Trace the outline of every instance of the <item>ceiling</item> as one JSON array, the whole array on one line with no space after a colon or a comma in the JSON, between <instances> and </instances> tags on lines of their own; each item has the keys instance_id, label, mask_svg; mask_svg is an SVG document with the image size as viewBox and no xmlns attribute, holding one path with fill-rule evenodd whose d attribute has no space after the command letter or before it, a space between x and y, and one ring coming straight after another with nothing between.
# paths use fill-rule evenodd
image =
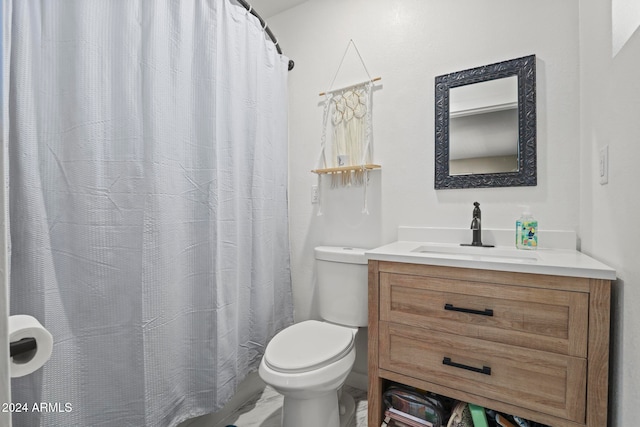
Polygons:
<instances>
[{"instance_id":1,"label":"ceiling","mask_svg":"<svg viewBox=\"0 0 640 427\"><path fill-rule=\"evenodd\" d=\"M308 0L246 0L257 12L262 18L266 20L271 17L283 11L294 7Z\"/></svg>"}]
</instances>

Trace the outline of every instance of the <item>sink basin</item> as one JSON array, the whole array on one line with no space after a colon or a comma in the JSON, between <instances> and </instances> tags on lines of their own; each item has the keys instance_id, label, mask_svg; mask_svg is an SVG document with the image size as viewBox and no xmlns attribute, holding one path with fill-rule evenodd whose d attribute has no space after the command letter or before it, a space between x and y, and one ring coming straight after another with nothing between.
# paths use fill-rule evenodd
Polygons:
<instances>
[{"instance_id":1,"label":"sink basin","mask_svg":"<svg viewBox=\"0 0 640 427\"><path fill-rule=\"evenodd\" d=\"M413 253L424 253L422 254L449 256L454 255L466 258L489 258L497 260L502 259L512 261L528 262L537 261L538 257L536 253L531 251L526 251L509 248L495 248L449 245L451 246L427 245L422 245L412 250Z\"/></svg>"}]
</instances>

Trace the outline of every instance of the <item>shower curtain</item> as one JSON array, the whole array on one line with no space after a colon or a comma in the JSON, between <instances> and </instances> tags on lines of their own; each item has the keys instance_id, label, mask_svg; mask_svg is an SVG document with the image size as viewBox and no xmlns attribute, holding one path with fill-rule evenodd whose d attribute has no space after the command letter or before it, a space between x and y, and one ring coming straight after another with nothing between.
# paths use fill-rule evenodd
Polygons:
<instances>
[{"instance_id":1,"label":"shower curtain","mask_svg":"<svg viewBox=\"0 0 640 427\"><path fill-rule=\"evenodd\" d=\"M51 360L35 374L12 380L12 401L29 403L29 412L12 415L14 426L174 426L186 419L218 410L234 393L239 382L258 366L268 339L293 321L289 260L287 204L287 58L278 54L255 18L233 0L4 0L5 81L4 104L10 113L3 150L8 159L9 215L11 239L10 314L31 314L51 332L55 342ZM48 410L34 412L32 403L49 403Z\"/></svg>"}]
</instances>

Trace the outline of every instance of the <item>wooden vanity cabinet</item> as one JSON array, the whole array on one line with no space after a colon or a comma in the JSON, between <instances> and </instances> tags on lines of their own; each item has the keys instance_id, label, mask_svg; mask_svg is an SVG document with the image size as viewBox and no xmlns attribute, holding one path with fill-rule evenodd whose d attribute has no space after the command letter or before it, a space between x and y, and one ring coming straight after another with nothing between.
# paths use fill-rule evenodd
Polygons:
<instances>
[{"instance_id":1,"label":"wooden vanity cabinet","mask_svg":"<svg viewBox=\"0 0 640 427\"><path fill-rule=\"evenodd\" d=\"M369 427L381 426L384 407L381 397L388 382L397 382L529 419L555 427L602 427L607 425L610 295L610 280L447 267L369 260L369 395Z\"/></svg>"}]
</instances>

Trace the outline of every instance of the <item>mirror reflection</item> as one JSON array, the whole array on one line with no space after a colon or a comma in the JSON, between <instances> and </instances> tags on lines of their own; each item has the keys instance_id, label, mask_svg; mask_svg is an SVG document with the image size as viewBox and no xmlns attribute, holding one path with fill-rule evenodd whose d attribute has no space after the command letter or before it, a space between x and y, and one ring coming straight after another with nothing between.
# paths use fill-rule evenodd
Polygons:
<instances>
[{"instance_id":1,"label":"mirror reflection","mask_svg":"<svg viewBox=\"0 0 640 427\"><path fill-rule=\"evenodd\" d=\"M449 137L450 141L449 162L449 175L460 175L512 172L518 172L518 95L517 75L498 79L456 87L450 89Z\"/></svg>"}]
</instances>

